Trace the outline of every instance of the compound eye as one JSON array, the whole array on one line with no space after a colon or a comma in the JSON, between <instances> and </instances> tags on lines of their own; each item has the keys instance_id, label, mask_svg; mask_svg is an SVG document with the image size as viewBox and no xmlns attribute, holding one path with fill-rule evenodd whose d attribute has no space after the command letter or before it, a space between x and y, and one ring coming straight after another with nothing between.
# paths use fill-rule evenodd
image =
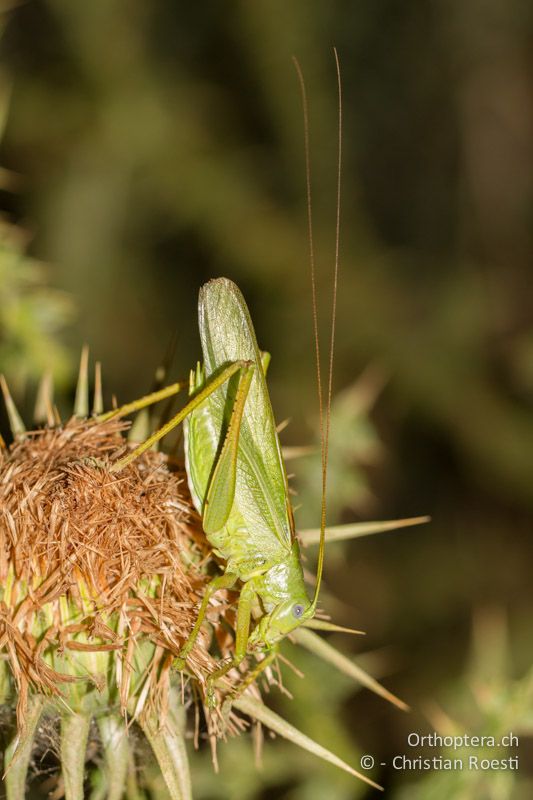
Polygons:
<instances>
[{"instance_id":1,"label":"compound eye","mask_svg":"<svg viewBox=\"0 0 533 800\"><path fill-rule=\"evenodd\" d=\"M299 619L303 616L304 612L304 606L300 604L295 604L292 608L292 613L295 618Z\"/></svg>"}]
</instances>

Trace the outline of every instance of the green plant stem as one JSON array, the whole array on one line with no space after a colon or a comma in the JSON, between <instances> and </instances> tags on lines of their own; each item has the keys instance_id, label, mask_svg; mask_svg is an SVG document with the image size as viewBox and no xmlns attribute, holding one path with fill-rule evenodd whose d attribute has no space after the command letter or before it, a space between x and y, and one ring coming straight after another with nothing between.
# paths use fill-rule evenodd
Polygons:
<instances>
[{"instance_id":1,"label":"green plant stem","mask_svg":"<svg viewBox=\"0 0 533 800\"><path fill-rule=\"evenodd\" d=\"M61 765L65 788L65 800L84 800L84 788L83 790L85 767L86 751L91 719L89 715L78 713L71 713L61 716Z\"/></svg>"},{"instance_id":2,"label":"green plant stem","mask_svg":"<svg viewBox=\"0 0 533 800\"><path fill-rule=\"evenodd\" d=\"M5 750L5 782L6 800L20 800L26 796L26 778L36 729L42 713L45 702L43 697L36 695L29 697L24 728L20 736L16 734L14 738Z\"/></svg>"},{"instance_id":3,"label":"green plant stem","mask_svg":"<svg viewBox=\"0 0 533 800\"><path fill-rule=\"evenodd\" d=\"M121 800L124 794L128 769L129 747L126 729L123 719L118 715L107 714L100 717L97 722L103 744L105 768L107 784L107 800Z\"/></svg>"},{"instance_id":4,"label":"green plant stem","mask_svg":"<svg viewBox=\"0 0 533 800\"><path fill-rule=\"evenodd\" d=\"M171 709L162 725L157 717L153 715L140 719L139 724L147 738L153 750L171 796L172 800L192 800L192 794L188 758L183 733L183 723L182 714Z\"/></svg>"}]
</instances>

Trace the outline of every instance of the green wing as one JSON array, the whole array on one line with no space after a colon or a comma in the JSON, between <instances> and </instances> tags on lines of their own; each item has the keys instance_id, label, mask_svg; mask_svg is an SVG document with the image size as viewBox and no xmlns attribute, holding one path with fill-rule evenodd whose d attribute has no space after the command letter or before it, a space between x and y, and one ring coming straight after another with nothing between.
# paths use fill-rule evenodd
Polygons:
<instances>
[{"instance_id":1,"label":"green wing","mask_svg":"<svg viewBox=\"0 0 533 800\"><path fill-rule=\"evenodd\" d=\"M249 312L241 292L233 282L223 278L207 282L200 291L199 304L199 324L206 380L230 362L243 359L256 365L248 392L240 427L235 496L227 527L232 534L243 526L253 533L255 542L277 542L289 550L293 538L287 488L287 480L260 354ZM238 381L238 374L226 384L212 393L202 406L188 420L186 449L188 473L192 494L198 509L202 511L207 491L228 425ZM202 375L197 371L192 388L198 388L202 381Z\"/></svg>"}]
</instances>

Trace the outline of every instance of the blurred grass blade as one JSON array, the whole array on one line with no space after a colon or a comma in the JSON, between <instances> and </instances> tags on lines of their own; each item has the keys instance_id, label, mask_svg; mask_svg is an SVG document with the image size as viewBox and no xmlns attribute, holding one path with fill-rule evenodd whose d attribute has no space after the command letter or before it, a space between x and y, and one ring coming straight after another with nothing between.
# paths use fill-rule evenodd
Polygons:
<instances>
[{"instance_id":1,"label":"blurred grass blade","mask_svg":"<svg viewBox=\"0 0 533 800\"><path fill-rule=\"evenodd\" d=\"M129 758L129 745L126 727L122 717L116 714L103 714L97 721L102 741L104 758L104 765L107 781L107 791L106 796L107 800L122 800L125 791Z\"/></svg>"},{"instance_id":2,"label":"blurred grass blade","mask_svg":"<svg viewBox=\"0 0 533 800\"><path fill-rule=\"evenodd\" d=\"M273 731L316 756L360 779L371 786L382 791L382 787L375 783L366 776L358 772L337 756L301 732L261 702L247 693L234 700L233 706L254 719L260 722Z\"/></svg>"},{"instance_id":3,"label":"blurred grass blade","mask_svg":"<svg viewBox=\"0 0 533 800\"><path fill-rule=\"evenodd\" d=\"M74 415L79 418L84 418L88 417L89 411L89 393L88 370L89 349L87 345L84 345L81 352L78 380L76 390L74 406Z\"/></svg>"},{"instance_id":4,"label":"blurred grass blade","mask_svg":"<svg viewBox=\"0 0 533 800\"><path fill-rule=\"evenodd\" d=\"M327 642L312 631L301 628L295 630L292 634L296 642L311 652L372 691L390 702L402 710L409 711L409 706L390 692L371 676L359 667L350 659L342 654Z\"/></svg>"},{"instance_id":5,"label":"blurred grass blade","mask_svg":"<svg viewBox=\"0 0 533 800\"><path fill-rule=\"evenodd\" d=\"M26 428L13 400L6 381L3 375L0 375L0 385L12 434L15 439L17 436L23 437L26 432Z\"/></svg>"},{"instance_id":6,"label":"blurred grass blade","mask_svg":"<svg viewBox=\"0 0 533 800\"><path fill-rule=\"evenodd\" d=\"M153 750L164 778L172 800L192 800L192 794L188 758L182 731L182 725L177 715L171 710L166 717L164 724L160 726L160 721L157 716L141 717L138 721Z\"/></svg>"},{"instance_id":7,"label":"blurred grass blade","mask_svg":"<svg viewBox=\"0 0 533 800\"><path fill-rule=\"evenodd\" d=\"M353 629L335 624L328 621L315 618L312 618L303 623L303 627L315 630L320 630L332 632L345 633L356 635L366 635L366 632L361 630Z\"/></svg>"},{"instance_id":8,"label":"blurred grass blade","mask_svg":"<svg viewBox=\"0 0 533 800\"><path fill-rule=\"evenodd\" d=\"M5 751L4 762L5 771L4 776L4 784L6 795L6 800L19 800L26 796L26 780L34 739L34 735L42 713L45 701L44 697L34 695L29 697L27 706L24 729L20 735L15 734L13 741L9 744Z\"/></svg>"},{"instance_id":9,"label":"blurred grass blade","mask_svg":"<svg viewBox=\"0 0 533 800\"><path fill-rule=\"evenodd\" d=\"M71 712L63 715L61 719L61 742L60 746L62 774L65 788L65 800L84 800L84 784L86 752L91 719L90 715Z\"/></svg>"},{"instance_id":10,"label":"blurred grass blade","mask_svg":"<svg viewBox=\"0 0 533 800\"><path fill-rule=\"evenodd\" d=\"M330 526L326 528L326 542L342 541L413 526L427 523L432 519L428 516L417 517L394 520L370 522L351 523L342 525ZM299 536L304 544L311 545L318 544L320 540L320 529L314 528L300 531Z\"/></svg>"}]
</instances>

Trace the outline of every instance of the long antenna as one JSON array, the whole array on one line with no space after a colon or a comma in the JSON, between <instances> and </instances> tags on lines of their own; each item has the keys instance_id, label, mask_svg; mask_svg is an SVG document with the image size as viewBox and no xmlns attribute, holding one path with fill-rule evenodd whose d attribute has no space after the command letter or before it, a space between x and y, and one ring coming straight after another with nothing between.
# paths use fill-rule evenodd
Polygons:
<instances>
[{"instance_id":1,"label":"long antenna","mask_svg":"<svg viewBox=\"0 0 533 800\"><path fill-rule=\"evenodd\" d=\"M322 474L322 484L320 540L315 591L311 607L313 614L317 604L323 570L324 557L327 501L327 466L328 462L334 354L340 243L341 178L342 170L342 88L340 66L337 50L333 48L336 68L338 95L338 145L335 239L332 310L326 402L326 417L324 423L324 404L322 384L320 349L318 326L318 310L316 284L312 205L309 137L309 123L308 104L304 78L298 60L293 58L300 86L303 110L307 208L309 249L312 297L313 324L315 347L320 424Z\"/></svg>"},{"instance_id":2,"label":"long antenna","mask_svg":"<svg viewBox=\"0 0 533 800\"><path fill-rule=\"evenodd\" d=\"M315 259L313 225L311 175L309 133L309 114L306 88L302 70L297 58L292 56L299 81L302 103L304 130L304 143L306 186L306 197L310 271L312 299L313 331L314 335L317 378L317 386L319 407L322 466L324 459L323 399L320 351L320 344L318 332L318 309L317 304Z\"/></svg>"}]
</instances>

